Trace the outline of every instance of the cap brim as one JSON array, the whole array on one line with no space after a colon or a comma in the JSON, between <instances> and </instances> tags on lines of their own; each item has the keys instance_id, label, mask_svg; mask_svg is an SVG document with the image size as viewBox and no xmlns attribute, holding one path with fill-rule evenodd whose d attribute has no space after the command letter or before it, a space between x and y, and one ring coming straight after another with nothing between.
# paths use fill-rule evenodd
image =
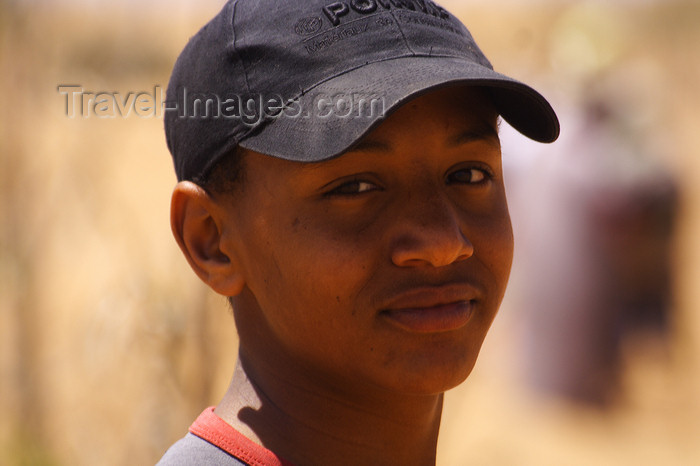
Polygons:
<instances>
[{"instance_id":1,"label":"cap brim","mask_svg":"<svg viewBox=\"0 0 700 466\"><path fill-rule=\"evenodd\" d=\"M295 113L284 112L240 141L239 145L250 150L285 159L308 162L325 160L342 154L369 132L388 115L407 101L432 90L452 85L466 85L483 86L490 90L496 110L512 126L527 137L539 142L553 142L559 136L559 122L554 110L542 95L527 85L478 64L457 58L424 57L408 57L372 63L327 80L301 95L295 105ZM347 105L340 109L340 103Z\"/></svg>"}]
</instances>

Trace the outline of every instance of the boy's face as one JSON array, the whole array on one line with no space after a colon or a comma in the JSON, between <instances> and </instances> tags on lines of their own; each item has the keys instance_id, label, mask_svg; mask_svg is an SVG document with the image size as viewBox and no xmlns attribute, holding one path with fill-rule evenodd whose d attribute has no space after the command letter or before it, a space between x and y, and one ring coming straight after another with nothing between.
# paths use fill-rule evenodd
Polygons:
<instances>
[{"instance_id":1,"label":"boy's face","mask_svg":"<svg viewBox=\"0 0 700 466\"><path fill-rule=\"evenodd\" d=\"M244 291L234 300L242 354L252 363L352 390L370 386L413 393L437 393L458 385L469 374L504 293L512 258L513 241L503 182L496 112L484 94L472 88L450 88L425 95L404 105L347 154L333 160L310 164L286 161L251 152L246 153L243 187L227 202L229 214L222 225L224 246L245 277Z\"/></svg>"}]
</instances>

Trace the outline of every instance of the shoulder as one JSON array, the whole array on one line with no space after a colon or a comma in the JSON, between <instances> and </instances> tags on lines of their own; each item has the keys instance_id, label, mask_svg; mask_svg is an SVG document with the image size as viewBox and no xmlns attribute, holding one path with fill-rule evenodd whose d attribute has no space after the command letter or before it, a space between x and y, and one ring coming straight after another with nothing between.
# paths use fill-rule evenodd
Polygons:
<instances>
[{"instance_id":1,"label":"shoulder","mask_svg":"<svg viewBox=\"0 0 700 466\"><path fill-rule=\"evenodd\" d=\"M210 465L235 466L245 466L246 464L223 450L196 436L189 433L186 436L171 446L165 454L157 464L157 466L189 466L194 464L203 466Z\"/></svg>"}]
</instances>

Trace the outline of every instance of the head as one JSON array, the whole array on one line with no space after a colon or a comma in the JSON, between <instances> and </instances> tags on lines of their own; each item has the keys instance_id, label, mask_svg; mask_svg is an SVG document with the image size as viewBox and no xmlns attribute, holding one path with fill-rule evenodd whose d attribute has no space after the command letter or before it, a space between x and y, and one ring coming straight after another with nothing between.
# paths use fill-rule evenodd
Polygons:
<instances>
[{"instance_id":1,"label":"head","mask_svg":"<svg viewBox=\"0 0 700 466\"><path fill-rule=\"evenodd\" d=\"M499 115L507 118L531 137L543 140L557 138L556 118L545 100L531 88L494 72L460 22L430 2L285 2L262 15L261 2L234 1L189 44L174 73L175 89L183 88L183 80L221 86L216 51L208 55L216 61L198 81L190 77L193 67L182 64L196 57L197 41L209 44L233 23L237 36L223 48L237 60L248 60L246 83L278 90L284 105L250 128L239 120L166 119L166 133L180 179L172 201L172 225L176 239L196 274L217 292L232 298L242 355L253 367L346 390L376 389L424 394L439 393L460 383L470 372L502 298L510 270L513 242L505 195L498 130ZM382 113L369 115L318 115L318 98L335 90L348 95L358 91L382 100ZM274 63L275 41L294 45L288 55L299 53L294 64ZM269 71L276 70L280 83L266 82ZM348 42L341 51L326 37ZM253 19L273 21L267 29ZM416 47L430 47L429 53L416 53ZM399 31L406 40L392 44ZM311 77L294 74L300 66ZM303 112L290 116L290 107Z\"/></svg>"}]
</instances>

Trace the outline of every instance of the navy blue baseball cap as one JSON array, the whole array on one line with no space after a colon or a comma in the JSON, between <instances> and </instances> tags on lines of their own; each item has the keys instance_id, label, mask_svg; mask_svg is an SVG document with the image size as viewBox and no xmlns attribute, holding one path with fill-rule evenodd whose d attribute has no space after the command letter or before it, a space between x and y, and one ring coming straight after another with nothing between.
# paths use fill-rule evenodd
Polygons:
<instances>
[{"instance_id":1,"label":"navy blue baseball cap","mask_svg":"<svg viewBox=\"0 0 700 466\"><path fill-rule=\"evenodd\" d=\"M497 110L504 120L527 137L540 142L553 142L559 136L559 123L553 108L542 95L527 85L495 71L465 26L450 13L430 0L229 0L219 13L190 40L176 62L167 91L165 114L165 128L168 147L173 157L178 180L194 180L206 175L221 157L238 147L293 161L316 162L339 156L350 148L394 110L412 98L438 88L461 84L480 86L488 90Z\"/></svg>"}]
</instances>

